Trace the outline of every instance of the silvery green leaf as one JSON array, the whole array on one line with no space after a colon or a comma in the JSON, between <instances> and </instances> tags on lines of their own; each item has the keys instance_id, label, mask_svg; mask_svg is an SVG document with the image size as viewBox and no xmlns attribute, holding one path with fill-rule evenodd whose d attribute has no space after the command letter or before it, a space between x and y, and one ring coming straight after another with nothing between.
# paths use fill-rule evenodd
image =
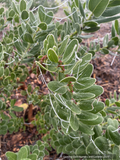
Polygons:
<instances>
[{"instance_id":1,"label":"silvery green leaf","mask_svg":"<svg viewBox=\"0 0 120 160\"><path fill-rule=\"evenodd\" d=\"M82 118L81 122L87 125L97 125L102 123L104 119L103 120L102 116L99 116L97 119L88 121L89 120L83 120Z\"/></svg>"},{"instance_id":2,"label":"silvery green leaf","mask_svg":"<svg viewBox=\"0 0 120 160\"><path fill-rule=\"evenodd\" d=\"M80 100L78 101L83 100L85 100L90 99L95 97L95 94L89 92L85 93L78 92L74 92L73 94L73 98L76 100Z\"/></svg>"},{"instance_id":3,"label":"silvery green leaf","mask_svg":"<svg viewBox=\"0 0 120 160\"><path fill-rule=\"evenodd\" d=\"M26 10L26 4L25 0L21 0L20 3L20 11L23 12L21 11Z\"/></svg>"},{"instance_id":4,"label":"silvery green leaf","mask_svg":"<svg viewBox=\"0 0 120 160\"><path fill-rule=\"evenodd\" d=\"M98 154L98 150L95 145L91 142L90 142L86 149L86 152L88 155L93 154Z\"/></svg>"},{"instance_id":5,"label":"silvery green leaf","mask_svg":"<svg viewBox=\"0 0 120 160\"><path fill-rule=\"evenodd\" d=\"M101 14L102 16L102 14L105 10L109 3L109 0L96 0L98 1L94 0L89 0L89 8L91 12L96 16L94 17L99 17Z\"/></svg>"},{"instance_id":6,"label":"silvery green leaf","mask_svg":"<svg viewBox=\"0 0 120 160\"><path fill-rule=\"evenodd\" d=\"M33 33L33 31L30 25L27 23L26 26L27 31L31 34Z\"/></svg>"},{"instance_id":7,"label":"silvery green leaf","mask_svg":"<svg viewBox=\"0 0 120 160\"><path fill-rule=\"evenodd\" d=\"M94 100L94 99L90 100L84 100L79 102L78 105L81 110L88 110L88 111L93 109L92 104Z\"/></svg>"},{"instance_id":8,"label":"silvery green leaf","mask_svg":"<svg viewBox=\"0 0 120 160\"><path fill-rule=\"evenodd\" d=\"M60 82L67 82L65 83L71 82L75 82L76 80L76 78L72 76L68 76L70 77L66 77L60 80Z\"/></svg>"},{"instance_id":9,"label":"silvery green leaf","mask_svg":"<svg viewBox=\"0 0 120 160\"><path fill-rule=\"evenodd\" d=\"M21 159L29 157L28 156L28 151L26 147L24 147L26 146L22 147L19 151L17 155L17 160L21 160Z\"/></svg>"},{"instance_id":10,"label":"silvery green leaf","mask_svg":"<svg viewBox=\"0 0 120 160\"><path fill-rule=\"evenodd\" d=\"M68 45L66 49L64 54L63 55L63 61L64 63L68 63L68 61L72 59L75 55L75 51L77 50L78 46L78 40L74 39L68 44Z\"/></svg>"},{"instance_id":11,"label":"silvery green leaf","mask_svg":"<svg viewBox=\"0 0 120 160\"><path fill-rule=\"evenodd\" d=\"M92 58L92 54L89 53L87 54L80 59L82 60L79 60L80 66L78 63L79 66L74 67L73 70L73 74L75 74L79 73L84 69L85 69ZM81 63L81 61L82 61L82 62Z\"/></svg>"},{"instance_id":12,"label":"silvery green leaf","mask_svg":"<svg viewBox=\"0 0 120 160\"><path fill-rule=\"evenodd\" d=\"M93 132L94 130L95 134L93 135L94 139L100 136L102 136L102 129L101 125L98 125L94 126Z\"/></svg>"},{"instance_id":13,"label":"silvery green leaf","mask_svg":"<svg viewBox=\"0 0 120 160\"><path fill-rule=\"evenodd\" d=\"M90 87L91 86L95 83L96 79L88 77L84 77L86 78L80 78L74 83L74 87L79 90L83 90Z\"/></svg>"},{"instance_id":14,"label":"silvery green leaf","mask_svg":"<svg viewBox=\"0 0 120 160\"><path fill-rule=\"evenodd\" d=\"M31 1L28 1L26 8L28 11L30 9L33 3L33 0L29 0Z\"/></svg>"},{"instance_id":15,"label":"silvery green leaf","mask_svg":"<svg viewBox=\"0 0 120 160\"><path fill-rule=\"evenodd\" d=\"M78 78L78 79L86 77L90 77L92 75L93 71L93 65L92 64L88 64L86 68L82 71Z\"/></svg>"},{"instance_id":16,"label":"silvery green leaf","mask_svg":"<svg viewBox=\"0 0 120 160\"><path fill-rule=\"evenodd\" d=\"M0 76L1 78L4 74L4 67L0 66Z\"/></svg>"},{"instance_id":17,"label":"silvery green leaf","mask_svg":"<svg viewBox=\"0 0 120 160\"><path fill-rule=\"evenodd\" d=\"M14 153L10 151L8 151L7 153L6 151L6 156L8 159L9 160L17 160L17 154Z\"/></svg>"},{"instance_id":18,"label":"silvery green leaf","mask_svg":"<svg viewBox=\"0 0 120 160\"><path fill-rule=\"evenodd\" d=\"M24 35L24 39L25 41L30 43L34 43L33 39L30 33L25 33Z\"/></svg>"},{"instance_id":19,"label":"silvery green leaf","mask_svg":"<svg viewBox=\"0 0 120 160\"><path fill-rule=\"evenodd\" d=\"M99 115L91 113L87 111L81 111L83 112L79 115L76 116L78 116L80 120L91 121L95 120L99 117L97 116Z\"/></svg>"},{"instance_id":20,"label":"silvery green leaf","mask_svg":"<svg viewBox=\"0 0 120 160\"><path fill-rule=\"evenodd\" d=\"M12 0L11 7L17 14L19 14L18 10L14 2Z\"/></svg>"},{"instance_id":21,"label":"silvery green leaf","mask_svg":"<svg viewBox=\"0 0 120 160\"><path fill-rule=\"evenodd\" d=\"M29 16L29 15L27 11L23 10L21 14L21 18L24 20L26 20Z\"/></svg>"},{"instance_id":22,"label":"silvery green leaf","mask_svg":"<svg viewBox=\"0 0 120 160\"><path fill-rule=\"evenodd\" d=\"M39 149L34 149L32 152L32 154L36 154L38 158L39 153Z\"/></svg>"},{"instance_id":23,"label":"silvery green leaf","mask_svg":"<svg viewBox=\"0 0 120 160\"><path fill-rule=\"evenodd\" d=\"M80 131L88 135L93 135L94 133L94 131L87 125L81 122L79 122L79 131Z\"/></svg>"},{"instance_id":24,"label":"silvery green leaf","mask_svg":"<svg viewBox=\"0 0 120 160\"><path fill-rule=\"evenodd\" d=\"M71 144L67 144L65 148L66 151L69 152L73 150L74 149Z\"/></svg>"},{"instance_id":25,"label":"silvery green leaf","mask_svg":"<svg viewBox=\"0 0 120 160\"><path fill-rule=\"evenodd\" d=\"M73 130L76 131L78 130L79 126L79 121L76 116L76 114L75 116L72 112L71 114L70 121L70 125Z\"/></svg>"},{"instance_id":26,"label":"silvery green leaf","mask_svg":"<svg viewBox=\"0 0 120 160\"><path fill-rule=\"evenodd\" d=\"M47 53L49 60L56 63L58 62L58 57L56 53L53 49L50 48Z\"/></svg>"},{"instance_id":27,"label":"silvery green leaf","mask_svg":"<svg viewBox=\"0 0 120 160\"><path fill-rule=\"evenodd\" d=\"M67 102L66 100L66 104L69 109L73 112L77 114L80 114L81 112L80 108L74 103L72 101L68 100Z\"/></svg>"},{"instance_id":28,"label":"silvery green leaf","mask_svg":"<svg viewBox=\"0 0 120 160\"><path fill-rule=\"evenodd\" d=\"M76 152L75 150L76 155L85 155L86 154L85 150L86 148L84 145L80 145L76 150Z\"/></svg>"},{"instance_id":29,"label":"silvery green leaf","mask_svg":"<svg viewBox=\"0 0 120 160\"><path fill-rule=\"evenodd\" d=\"M45 18L45 22L48 24L50 24L51 20L52 22L53 17L53 13L54 12L50 11L48 12L47 13Z\"/></svg>"},{"instance_id":30,"label":"silvery green leaf","mask_svg":"<svg viewBox=\"0 0 120 160\"><path fill-rule=\"evenodd\" d=\"M41 22L38 26L40 29L45 30L47 29L47 24L45 22Z\"/></svg>"},{"instance_id":31,"label":"silvery green leaf","mask_svg":"<svg viewBox=\"0 0 120 160\"><path fill-rule=\"evenodd\" d=\"M103 92L103 87L102 87L98 85L94 85L84 90L84 93L89 93L94 94L94 98L95 98L102 94Z\"/></svg>"},{"instance_id":32,"label":"silvery green leaf","mask_svg":"<svg viewBox=\"0 0 120 160\"><path fill-rule=\"evenodd\" d=\"M120 153L119 150L119 146L115 145L113 148L112 153L113 154L115 155L115 159L118 160L119 160Z\"/></svg>"},{"instance_id":33,"label":"silvery green leaf","mask_svg":"<svg viewBox=\"0 0 120 160\"><path fill-rule=\"evenodd\" d=\"M67 85L61 83L57 81L52 81L48 83L48 88L52 91L60 94L64 94L67 90Z\"/></svg>"},{"instance_id":34,"label":"silvery green leaf","mask_svg":"<svg viewBox=\"0 0 120 160\"><path fill-rule=\"evenodd\" d=\"M49 65L45 67L43 65L36 61L36 64L41 68L47 71L53 72L57 71L57 66L53 64L54 65L49 66Z\"/></svg>"},{"instance_id":35,"label":"silvery green leaf","mask_svg":"<svg viewBox=\"0 0 120 160\"><path fill-rule=\"evenodd\" d=\"M44 22L46 17L45 12L43 6L39 6L38 10L39 18L41 22Z\"/></svg>"},{"instance_id":36,"label":"silvery green leaf","mask_svg":"<svg viewBox=\"0 0 120 160\"><path fill-rule=\"evenodd\" d=\"M120 18L119 14L118 16L106 17L102 17L95 19L96 22L100 24L101 23L106 23L112 21L113 21Z\"/></svg>"},{"instance_id":37,"label":"silvery green leaf","mask_svg":"<svg viewBox=\"0 0 120 160\"><path fill-rule=\"evenodd\" d=\"M118 0L111 0L109 3L108 7L113 7L119 5L120 5L120 1Z\"/></svg>"},{"instance_id":38,"label":"silvery green leaf","mask_svg":"<svg viewBox=\"0 0 120 160\"><path fill-rule=\"evenodd\" d=\"M95 100L92 105L93 106L93 110L90 112L95 114L103 110L105 106L103 102L98 102L100 101Z\"/></svg>"},{"instance_id":39,"label":"silvery green leaf","mask_svg":"<svg viewBox=\"0 0 120 160\"><path fill-rule=\"evenodd\" d=\"M101 136L100 136L96 138L95 141L96 146L102 151L103 151L103 152L108 150L109 149L109 145L108 141L105 137Z\"/></svg>"},{"instance_id":40,"label":"silvery green leaf","mask_svg":"<svg viewBox=\"0 0 120 160\"><path fill-rule=\"evenodd\" d=\"M66 48L67 44L69 40L69 36L67 36L69 35L65 36L63 42L62 42L60 47L59 50L59 55L62 55L64 51Z\"/></svg>"},{"instance_id":41,"label":"silvery green leaf","mask_svg":"<svg viewBox=\"0 0 120 160\"><path fill-rule=\"evenodd\" d=\"M102 16L106 17L110 17L120 13L120 6L116 6L114 7L110 7L106 9L102 15Z\"/></svg>"},{"instance_id":42,"label":"silvery green leaf","mask_svg":"<svg viewBox=\"0 0 120 160\"><path fill-rule=\"evenodd\" d=\"M4 7L0 8L0 15L4 12L4 8L2 8Z\"/></svg>"}]
</instances>

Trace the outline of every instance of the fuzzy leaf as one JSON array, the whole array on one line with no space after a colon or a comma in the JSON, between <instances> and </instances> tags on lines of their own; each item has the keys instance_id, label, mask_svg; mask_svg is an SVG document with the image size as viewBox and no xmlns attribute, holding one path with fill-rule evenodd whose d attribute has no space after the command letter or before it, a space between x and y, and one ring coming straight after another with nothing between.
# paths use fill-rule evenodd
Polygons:
<instances>
[{"instance_id":1,"label":"fuzzy leaf","mask_svg":"<svg viewBox=\"0 0 120 160\"><path fill-rule=\"evenodd\" d=\"M86 152L89 156L90 154L95 155L93 154L98 154L98 151L94 144L91 142L90 142L86 149Z\"/></svg>"},{"instance_id":2,"label":"fuzzy leaf","mask_svg":"<svg viewBox=\"0 0 120 160\"><path fill-rule=\"evenodd\" d=\"M88 120L90 121L86 120L82 120L84 119L80 120L85 124L90 125L97 125L102 123L104 119L100 116L96 119L94 120Z\"/></svg>"},{"instance_id":3,"label":"fuzzy leaf","mask_svg":"<svg viewBox=\"0 0 120 160\"><path fill-rule=\"evenodd\" d=\"M92 105L93 106L93 110L90 112L95 114L103 110L104 108L104 103L102 102L98 102L100 101L95 100Z\"/></svg>"},{"instance_id":4,"label":"fuzzy leaf","mask_svg":"<svg viewBox=\"0 0 120 160\"><path fill-rule=\"evenodd\" d=\"M102 16L102 14L105 10L109 3L109 0L96 0L98 1L94 0L89 0L89 8L91 12L96 16L94 17L99 17L101 14Z\"/></svg>"},{"instance_id":5,"label":"fuzzy leaf","mask_svg":"<svg viewBox=\"0 0 120 160\"><path fill-rule=\"evenodd\" d=\"M66 48L67 44L69 40L69 36L68 35L66 36L65 37L62 43L61 44L60 48L59 49L59 55L63 54L63 53Z\"/></svg>"},{"instance_id":6,"label":"fuzzy leaf","mask_svg":"<svg viewBox=\"0 0 120 160\"><path fill-rule=\"evenodd\" d=\"M78 101L83 100L90 99L96 96L95 95L95 94L87 92L89 93L87 93L86 93L77 92L73 93L73 98L76 100L80 100Z\"/></svg>"},{"instance_id":7,"label":"fuzzy leaf","mask_svg":"<svg viewBox=\"0 0 120 160\"><path fill-rule=\"evenodd\" d=\"M49 60L56 63L58 62L58 57L56 53L53 49L49 49L47 53Z\"/></svg>"},{"instance_id":8,"label":"fuzzy leaf","mask_svg":"<svg viewBox=\"0 0 120 160\"><path fill-rule=\"evenodd\" d=\"M92 54L89 53L87 54L86 55L82 57L82 63L80 59L78 62L79 62L79 66L76 65L73 69L73 74L77 74L79 71L79 73L84 69L85 69L92 58Z\"/></svg>"},{"instance_id":9,"label":"fuzzy leaf","mask_svg":"<svg viewBox=\"0 0 120 160\"><path fill-rule=\"evenodd\" d=\"M20 11L23 12L21 11L26 10L26 2L23 0L21 0L20 3Z\"/></svg>"},{"instance_id":10,"label":"fuzzy leaf","mask_svg":"<svg viewBox=\"0 0 120 160\"><path fill-rule=\"evenodd\" d=\"M103 88L101 86L97 85L94 85L90 87L89 88L84 90L84 93L91 93L95 95L94 99L96 97L97 97L103 93Z\"/></svg>"},{"instance_id":11,"label":"fuzzy leaf","mask_svg":"<svg viewBox=\"0 0 120 160\"><path fill-rule=\"evenodd\" d=\"M120 1L118 0L110 0L108 7L111 7L120 5Z\"/></svg>"},{"instance_id":12,"label":"fuzzy leaf","mask_svg":"<svg viewBox=\"0 0 120 160\"><path fill-rule=\"evenodd\" d=\"M25 33L24 35L24 39L26 42L33 43L33 39L30 33Z\"/></svg>"},{"instance_id":13,"label":"fuzzy leaf","mask_svg":"<svg viewBox=\"0 0 120 160\"><path fill-rule=\"evenodd\" d=\"M12 152L8 151L7 153L6 151L6 156L8 159L9 160L17 160L17 154L16 154Z\"/></svg>"},{"instance_id":14,"label":"fuzzy leaf","mask_svg":"<svg viewBox=\"0 0 120 160\"><path fill-rule=\"evenodd\" d=\"M4 74L4 67L0 67L0 76L1 78Z\"/></svg>"},{"instance_id":15,"label":"fuzzy leaf","mask_svg":"<svg viewBox=\"0 0 120 160\"><path fill-rule=\"evenodd\" d=\"M116 7L111 7L106 9L102 15L102 16L107 17L113 16L120 13L120 6L114 6Z\"/></svg>"},{"instance_id":16,"label":"fuzzy leaf","mask_svg":"<svg viewBox=\"0 0 120 160\"><path fill-rule=\"evenodd\" d=\"M86 77L90 77L92 75L93 69L93 65L92 64L88 64L87 66L83 71L78 78L78 79Z\"/></svg>"},{"instance_id":17,"label":"fuzzy leaf","mask_svg":"<svg viewBox=\"0 0 120 160\"><path fill-rule=\"evenodd\" d=\"M95 143L98 148L102 151L107 151L109 149L109 145L108 141L105 137L99 136L101 137L97 137L95 140Z\"/></svg>"},{"instance_id":18,"label":"fuzzy leaf","mask_svg":"<svg viewBox=\"0 0 120 160\"><path fill-rule=\"evenodd\" d=\"M54 72L57 70L57 67L54 65L49 66L49 64L47 68L43 66L43 65L36 61L36 64L43 69L47 71Z\"/></svg>"},{"instance_id":19,"label":"fuzzy leaf","mask_svg":"<svg viewBox=\"0 0 120 160\"><path fill-rule=\"evenodd\" d=\"M115 156L115 159L118 160L119 160L120 153L119 150L119 146L115 145L113 148L112 152Z\"/></svg>"},{"instance_id":20,"label":"fuzzy leaf","mask_svg":"<svg viewBox=\"0 0 120 160\"><path fill-rule=\"evenodd\" d=\"M96 79L87 77L83 78L81 78L76 81L78 82L75 82L74 87L79 90L83 90L90 87L91 86L95 83Z\"/></svg>"},{"instance_id":21,"label":"fuzzy leaf","mask_svg":"<svg viewBox=\"0 0 120 160\"><path fill-rule=\"evenodd\" d=\"M17 160L21 160L21 159L29 157L28 156L28 151L26 147L24 147L26 146L22 147L19 151L17 155Z\"/></svg>"},{"instance_id":22,"label":"fuzzy leaf","mask_svg":"<svg viewBox=\"0 0 120 160\"><path fill-rule=\"evenodd\" d=\"M91 128L87 126L89 125L84 124L81 122L79 122L79 131L80 131L88 135L93 135L94 133L94 131L90 129Z\"/></svg>"},{"instance_id":23,"label":"fuzzy leaf","mask_svg":"<svg viewBox=\"0 0 120 160\"><path fill-rule=\"evenodd\" d=\"M15 106L11 108L13 109L11 110L18 112L20 112L24 110L22 109L24 108Z\"/></svg>"},{"instance_id":24,"label":"fuzzy leaf","mask_svg":"<svg viewBox=\"0 0 120 160\"><path fill-rule=\"evenodd\" d=\"M67 77L63 78L60 82L68 82L66 83L71 82L75 82L76 80L76 78L72 76Z\"/></svg>"},{"instance_id":25,"label":"fuzzy leaf","mask_svg":"<svg viewBox=\"0 0 120 160\"><path fill-rule=\"evenodd\" d=\"M77 118L76 115L75 115L71 113L70 124L71 128L75 131L77 131L79 127L79 123Z\"/></svg>"},{"instance_id":26,"label":"fuzzy leaf","mask_svg":"<svg viewBox=\"0 0 120 160\"><path fill-rule=\"evenodd\" d=\"M48 88L52 91L60 94L64 94L67 90L67 86L57 81L52 81L48 83Z\"/></svg>"},{"instance_id":27,"label":"fuzzy leaf","mask_svg":"<svg viewBox=\"0 0 120 160\"><path fill-rule=\"evenodd\" d=\"M75 104L71 101L66 101L66 105L68 106L68 109L69 107L71 111L77 114L80 114L81 112L80 108Z\"/></svg>"},{"instance_id":28,"label":"fuzzy leaf","mask_svg":"<svg viewBox=\"0 0 120 160\"><path fill-rule=\"evenodd\" d=\"M109 125L107 129L112 140L116 145L120 145L120 136L118 132L117 130L116 132L116 128L110 125Z\"/></svg>"},{"instance_id":29,"label":"fuzzy leaf","mask_svg":"<svg viewBox=\"0 0 120 160\"><path fill-rule=\"evenodd\" d=\"M85 155L86 154L85 149L87 148L83 145L81 145L78 149L77 147L76 153L75 151L76 155Z\"/></svg>"},{"instance_id":30,"label":"fuzzy leaf","mask_svg":"<svg viewBox=\"0 0 120 160\"><path fill-rule=\"evenodd\" d=\"M25 11L22 11L21 17L24 21L25 20L29 17L28 12L24 10Z\"/></svg>"},{"instance_id":31,"label":"fuzzy leaf","mask_svg":"<svg viewBox=\"0 0 120 160\"><path fill-rule=\"evenodd\" d=\"M73 148L71 144L67 144L65 148L66 151L69 152L73 150Z\"/></svg>"},{"instance_id":32,"label":"fuzzy leaf","mask_svg":"<svg viewBox=\"0 0 120 160\"><path fill-rule=\"evenodd\" d=\"M79 115L78 116L80 120L84 120L89 121L95 120L99 117L97 116L99 115L95 114L85 111L81 111L83 112Z\"/></svg>"},{"instance_id":33,"label":"fuzzy leaf","mask_svg":"<svg viewBox=\"0 0 120 160\"><path fill-rule=\"evenodd\" d=\"M45 18L45 22L48 24L50 24L51 20L52 22L53 17L53 13L54 12L51 11L47 12L47 14Z\"/></svg>"},{"instance_id":34,"label":"fuzzy leaf","mask_svg":"<svg viewBox=\"0 0 120 160\"><path fill-rule=\"evenodd\" d=\"M65 52L63 56L63 62L66 63L71 59L72 59L74 55L76 50L77 50L78 46L78 40L74 39L69 43L69 45L67 47Z\"/></svg>"},{"instance_id":35,"label":"fuzzy leaf","mask_svg":"<svg viewBox=\"0 0 120 160\"><path fill-rule=\"evenodd\" d=\"M94 100L94 99L90 100L86 100L80 101L80 103L78 105L81 110L88 110L88 111L93 109L92 104Z\"/></svg>"},{"instance_id":36,"label":"fuzzy leaf","mask_svg":"<svg viewBox=\"0 0 120 160\"><path fill-rule=\"evenodd\" d=\"M45 30L47 29L47 24L45 22L41 22L38 26L40 29Z\"/></svg>"},{"instance_id":37,"label":"fuzzy leaf","mask_svg":"<svg viewBox=\"0 0 120 160\"><path fill-rule=\"evenodd\" d=\"M39 18L41 22L45 22L44 21L46 17L45 12L43 6L39 6L38 10Z\"/></svg>"}]
</instances>

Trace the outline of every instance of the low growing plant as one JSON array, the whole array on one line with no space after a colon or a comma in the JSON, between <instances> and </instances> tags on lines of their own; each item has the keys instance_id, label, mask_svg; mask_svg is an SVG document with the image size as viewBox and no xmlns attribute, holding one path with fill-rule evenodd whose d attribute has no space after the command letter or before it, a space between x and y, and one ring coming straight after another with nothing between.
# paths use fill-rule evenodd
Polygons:
<instances>
[{"instance_id":1,"label":"low growing plant","mask_svg":"<svg viewBox=\"0 0 120 160\"><path fill-rule=\"evenodd\" d=\"M18 153L14 153L9 151L6 154L8 160L34 160L43 159L44 155L49 155L49 151L54 148L58 154L63 153L73 157L78 156L86 155L86 160L89 155L100 156L102 160L107 156L114 158L119 159L120 144L119 125L120 115L119 117L120 101L117 99L106 100L105 104L99 100L99 96L103 93L103 88L95 84L95 79L91 77L93 70L93 66L90 62L96 52L100 51L105 54L109 53L111 48L116 48L115 52L119 52L120 45L119 40L120 30L119 23L117 19L120 18L118 14L120 10L120 3L116 0L86 0L84 4L77 0L72 0L69 4L72 13L65 12L66 16L68 16L68 20L63 23L53 21L54 16L51 11L46 12L46 8L40 5L35 15L31 9L32 1L28 3L24 0L11 2L11 5L5 13L4 8L0 8L0 18L1 24L0 28L3 34L0 45L0 99L0 135L4 135L8 132L11 133L16 132L25 125L23 117L19 119L14 112L22 112L24 108L15 106L16 99L11 99L11 95L16 93L20 86L22 89L21 94L26 96L26 100L28 104L28 109L31 110L35 104L40 108L41 112L36 115L36 120L30 122L37 127L38 133L43 134L42 140L37 142L34 146L25 146L20 149ZM82 44L82 40L92 37L95 34L87 34L89 33L94 32L100 29L99 24L115 20L115 22L112 27L112 35L110 40L106 34L102 47L99 43L91 42L90 47ZM41 77L42 83L48 87L48 95L40 95L38 87L33 90L30 84L24 83L31 73L36 74L36 77ZM48 72L53 80L47 83L44 77L45 72ZM84 11L87 7L87 12Z\"/></svg>"}]
</instances>

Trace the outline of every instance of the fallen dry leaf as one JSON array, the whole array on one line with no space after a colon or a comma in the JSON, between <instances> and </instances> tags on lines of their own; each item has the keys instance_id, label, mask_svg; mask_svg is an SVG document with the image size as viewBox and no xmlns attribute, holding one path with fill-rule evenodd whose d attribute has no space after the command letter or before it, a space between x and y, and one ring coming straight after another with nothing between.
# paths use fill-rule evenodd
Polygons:
<instances>
[{"instance_id":1,"label":"fallen dry leaf","mask_svg":"<svg viewBox=\"0 0 120 160\"><path fill-rule=\"evenodd\" d=\"M19 107L21 107L25 110L28 108L28 104L26 103L21 104Z\"/></svg>"}]
</instances>

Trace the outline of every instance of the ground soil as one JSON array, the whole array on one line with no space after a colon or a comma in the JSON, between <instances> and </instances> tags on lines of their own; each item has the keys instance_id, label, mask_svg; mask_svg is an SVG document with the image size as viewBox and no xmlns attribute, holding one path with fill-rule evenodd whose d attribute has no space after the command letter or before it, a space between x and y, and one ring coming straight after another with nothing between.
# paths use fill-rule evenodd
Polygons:
<instances>
[{"instance_id":1,"label":"ground soil","mask_svg":"<svg viewBox=\"0 0 120 160\"><path fill-rule=\"evenodd\" d=\"M96 84L100 85L104 88L104 92L101 96L102 101L110 97L110 92L114 93L112 92L116 91L118 95L120 92L120 57L118 54L114 61L112 65L111 65L114 55L109 54L107 55L102 55L98 53L97 53L96 57L92 61L91 63L94 65L94 71L92 76L95 78L96 78ZM10 135L8 132L5 136L1 137L0 146L0 156L2 160L6 160L5 153L6 151L10 151L17 152L22 146L27 145L35 144L35 142L39 139L41 139L41 135L36 135L36 128L32 128L27 127L26 131L24 133L22 130L16 133ZM101 28L98 32L97 31L92 39L92 40L96 40L99 36L101 43L103 40L104 36L108 33L110 37L111 25L111 23L107 23L109 24L103 24L102 23ZM26 84L29 80L33 86L39 85L41 89L41 92L45 92L43 93L47 94L47 89L42 83L41 79L36 79L35 75L31 74L29 78L27 79ZM19 93L18 91L17 99L21 100L20 101L20 103L26 102L24 98L24 97L19 98ZM54 155L53 160L57 158L58 155L55 154L55 151L53 151L49 154ZM51 78L48 73L47 75L46 73L45 78L49 82ZM59 16L63 14L64 13L60 14L55 15L58 16ZM89 41L90 40L86 41L88 44L89 46Z\"/></svg>"}]
</instances>

